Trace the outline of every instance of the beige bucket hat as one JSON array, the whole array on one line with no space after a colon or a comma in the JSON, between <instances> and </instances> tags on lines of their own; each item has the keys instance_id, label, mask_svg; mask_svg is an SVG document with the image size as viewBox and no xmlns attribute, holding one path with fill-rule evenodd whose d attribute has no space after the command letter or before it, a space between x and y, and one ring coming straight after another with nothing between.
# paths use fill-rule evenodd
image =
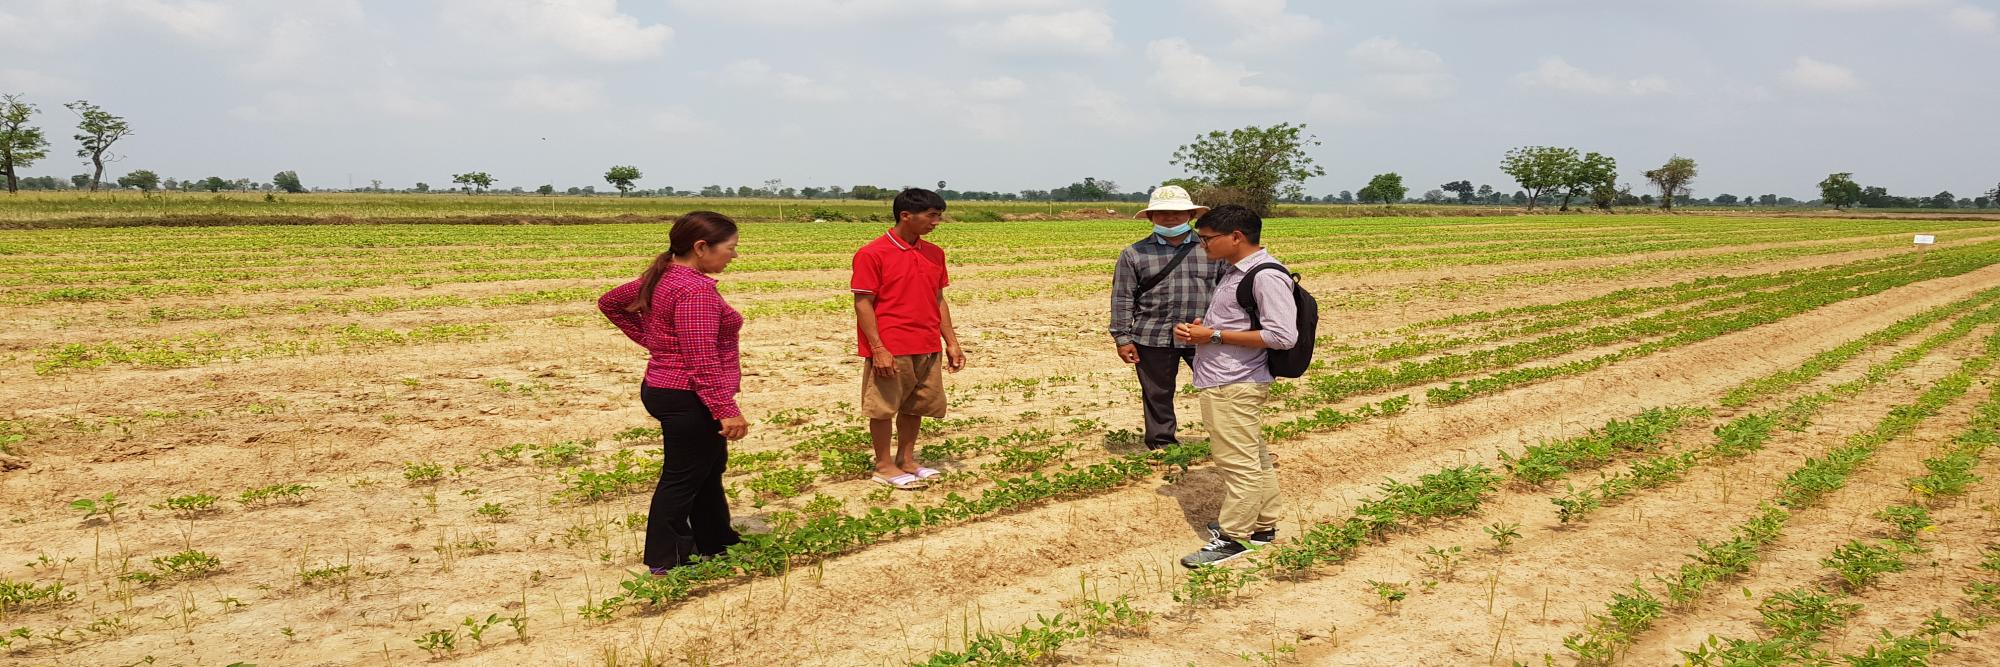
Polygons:
<instances>
[{"instance_id":1,"label":"beige bucket hat","mask_svg":"<svg viewBox=\"0 0 2000 667\"><path fill-rule=\"evenodd\" d=\"M1211 210L1207 207L1195 204L1190 195L1182 186L1167 185L1156 188L1150 195L1148 206L1137 213L1134 218L1146 218L1149 211L1193 211L1196 218Z\"/></svg>"}]
</instances>

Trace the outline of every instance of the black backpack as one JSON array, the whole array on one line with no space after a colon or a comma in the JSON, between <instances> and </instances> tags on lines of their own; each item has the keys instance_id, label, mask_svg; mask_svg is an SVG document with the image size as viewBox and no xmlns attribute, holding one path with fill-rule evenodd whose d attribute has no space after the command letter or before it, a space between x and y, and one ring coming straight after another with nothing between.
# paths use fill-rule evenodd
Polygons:
<instances>
[{"instance_id":1,"label":"black backpack","mask_svg":"<svg viewBox=\"0 0 2000 667\"><path fill-rule=\"evenodd\" d=\"M1312 361L1319 312L1316 299L1303 288L1297 273L1291 273L1280 264L1268 263L1253 267L1247 271L1237 288L1237 299L1248 315L1252 330L1262 329L1258 306L1253 289L1255 276L1262 270L1274 270L1290 275L1292 279L1292 297L1297 307L1297 341L1289 350L1267 349L1267 367L1274 377L1297 378L1304 374Z\"/></svg>"}]
</instances>

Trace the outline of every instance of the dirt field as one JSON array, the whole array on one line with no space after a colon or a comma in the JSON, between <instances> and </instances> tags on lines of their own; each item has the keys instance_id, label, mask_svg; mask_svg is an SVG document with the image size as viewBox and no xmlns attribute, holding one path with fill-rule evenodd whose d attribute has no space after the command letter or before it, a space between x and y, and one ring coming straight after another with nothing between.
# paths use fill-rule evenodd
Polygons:
<instances>
[{"instance_id":1,"label":"dirt field","mask_svg":"<svg viewBox=\"0 0 2000 667\"><path fill-rule=\"evenodd\" d=\"M2000 650L2000 489L1989 443L2000 442L2000 220L1596 216L1587 218L1277 219L1264 240L1322 301L1320 368L1275 390L1266 419L1289 509L1277 543L1220 570L1190 574L1175 561L1200 546L1220 500L1191 391L1181 397L1184 448L1161 456L1139 448L1137 384L1105 336L1111 260L1147 227L1132 221L948 222L933 238L951 257L953 308L971 365L949 380L953 415L925 433L925 459L949 474L929 490L888 493L852 469L864 445L845 268L851 251L883 230L874 223L748 224L722 291L746 315L743 405L754 429L732 448L732 512L748 531L770 532L710 570L652 584L637 561L660 441L636 397L645 355L595 313L594 296L635 275L664 244L663 224L254 226L0 231L0 512L0 656L17 665L902 665L906 664L1299 665L1682 664L1709 639L1770 660L1692 664L1799 664L1898 649L1940 665L1996 665ZM1801 628L1794 593L1813 596L1820 612ZM1938 234L1940 246L1916 255L1910 234Z\"/></svg>"}]
</instances>

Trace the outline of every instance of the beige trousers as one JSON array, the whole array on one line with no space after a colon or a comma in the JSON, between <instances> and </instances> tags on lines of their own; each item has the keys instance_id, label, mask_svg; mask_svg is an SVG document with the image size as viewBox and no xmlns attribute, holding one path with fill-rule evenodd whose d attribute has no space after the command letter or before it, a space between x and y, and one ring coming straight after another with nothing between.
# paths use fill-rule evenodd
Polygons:
<instances>
[{"instance_id":1,"label":"beige trousers","mask_svg":"<svg viewBox=\"0 0 2000 667\"><path fill-rule=\"evenodd\" d=\"M1269 383L1238 383L1201 390L1201 406L1205 427L1209 434L1213 459L1223 478L1225 491L1218 521L1224 536L1230 539L1247 539L1252 532L1276 528L1281 499L1275 463L1261 431L1262 408L1269 394Z\"/></svg>"}]
</instances>

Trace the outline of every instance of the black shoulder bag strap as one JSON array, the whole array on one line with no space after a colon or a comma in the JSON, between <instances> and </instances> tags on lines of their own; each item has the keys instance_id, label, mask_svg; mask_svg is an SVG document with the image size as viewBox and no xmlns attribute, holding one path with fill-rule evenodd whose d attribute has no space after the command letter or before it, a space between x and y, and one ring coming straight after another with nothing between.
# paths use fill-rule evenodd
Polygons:
<instances>
[{"instance_id":1,"label":"black shoulder bag strap","mask_svg":"<svg viewBox=\"0 0 2000 667\"><path fill-rule=\"evenodd\" d=\"M1244 309L1249 320L1251 330L1262 330L1260 309L1254 294L1254 281L1257 273L1263 270L1275 270L1282 274L1289 275L1293 278L1295 286L1299 275L1290 273L1283 265L1272 263L1256 265L1246 272L1244 277L1238 285L1237 294L1240 307Z\"/></svg>"},{"instance_id":2,"label":"black shoulder bag strap","mask_svg":"<svg viewBox=\"0 0 2000 667\"><path fill-rule=\"evenodd\" d=\"M1162 282L1176 269L1191 252L1196 244L1190 239L1183 241L1180 248L1172 259L1163 270L1156 274L1140 281L1135 290L1133 299L1135 303L1145 294Z\"/></svg>"}]
</instances>

